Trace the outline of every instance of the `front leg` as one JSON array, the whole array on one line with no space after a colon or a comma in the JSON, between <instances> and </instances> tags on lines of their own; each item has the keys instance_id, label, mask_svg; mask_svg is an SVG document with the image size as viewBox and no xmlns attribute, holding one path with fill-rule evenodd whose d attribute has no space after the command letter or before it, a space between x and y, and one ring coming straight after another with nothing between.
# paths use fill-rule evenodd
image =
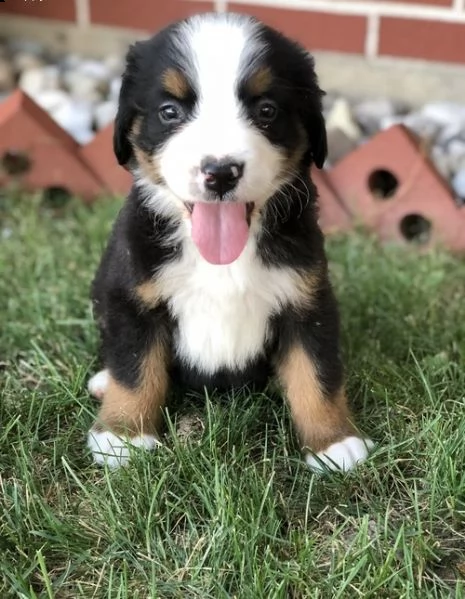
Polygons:
<instances>
[{"instance_id":1,"label":"front leg","mask_svg":"<svg viewBox=\"0 0 465 599\"><path fill-rule=\"evenodd\" d=\"M113 467L124 465L128 462L130 453L128 445L152 449L159 444L157 433L169 387L169 340L167 332L161 323L162 315L132 312L127 305L118 314L117 318L108 317L103 331L103 345L106 368L92 378L89 383L89 390L101 400L100 409L95 423L88 435L88 445L92 452L95 462Z\"/></svg>"},{"instance_id":2,"label":"front leg","mask_svg":"<svg viewBox=\"0 0 465 599\"><path fill-rule=\"evenodd\" d=\"M286 316L283 324L281 349L276 362L276 373L290 407L292 418L303 448L306 453L306 461L310 468L317 471L328 469L345 471L352 468L358 463L364 461L373 445L371 440L361 438L354 427L343 385L342 365L339 357L338 318L337 309L330 289L326 289L321 307L315 307L304 314L300 311Z\"/></svg>"}]
</instances>

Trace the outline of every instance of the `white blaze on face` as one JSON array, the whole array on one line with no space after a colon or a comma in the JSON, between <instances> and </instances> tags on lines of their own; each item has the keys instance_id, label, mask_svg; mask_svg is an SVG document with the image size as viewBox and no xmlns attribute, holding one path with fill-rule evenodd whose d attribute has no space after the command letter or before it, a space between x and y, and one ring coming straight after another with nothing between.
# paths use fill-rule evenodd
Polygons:
<instances>
[{"instance_id":1,"label":"white blaze on face","mask_svg":"<svg viewBox=\"0 0 465 599\"><path fill-rule=\"evenodd\" d=\"M251 21L228 16L223 19L193 19L182 28L178 44L188 62L198 100L189 122L170 138L161 153L160 160L161 173L171 191L183 201L192 202L204 199L203 177L200 171L200 164L205 157L220 159L227 157L244 165L244 173L234 193L236 201L263 204L276 189L282 161L282 154L248 120L246 112L237 95L239 81L245 68L249 69L264 49L256 36L256 25Z\"/></svg>"}]
</instances>

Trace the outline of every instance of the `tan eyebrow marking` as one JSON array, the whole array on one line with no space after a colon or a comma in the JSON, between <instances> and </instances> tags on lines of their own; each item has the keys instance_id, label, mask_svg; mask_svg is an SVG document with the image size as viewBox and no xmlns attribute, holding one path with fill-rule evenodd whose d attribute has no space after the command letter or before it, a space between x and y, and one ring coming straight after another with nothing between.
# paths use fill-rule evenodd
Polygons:
<instances>
[{"instance_id":1,"label":"tan eyebrow marking","mask_svg":"<svg viewBox=\"0 0 465 599\"><path fill-rule=\"evenodd\" d=\"M263 94L269 90L273 81L273 77L271 71L269 67L262 67L255 72L250 78L247 82L246 86L250 93L255 96L259 96Z\"/></svg>"},{"instance_id":2,"label":"tan eyebrow marking","mask_svg":"<svg viewBox=\"0 0 465 599\"><path fill-rule=\"evenodd\" d=\"M164 71L161 79L164 89L175 97L179 99L184 99L188 95L190 88L188 82L183 74L179 71L173 68L169 68Z\"/></svg>"}]
</instances>

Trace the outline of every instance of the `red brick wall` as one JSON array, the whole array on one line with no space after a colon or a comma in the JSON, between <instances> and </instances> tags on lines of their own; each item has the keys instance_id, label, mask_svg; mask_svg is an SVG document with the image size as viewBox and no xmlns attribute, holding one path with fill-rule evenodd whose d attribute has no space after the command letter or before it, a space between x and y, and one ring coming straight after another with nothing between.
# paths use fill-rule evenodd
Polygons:
<instances>
[{"instance_id":1,"label":"red brick wall","mask_svg":"<svg viewBox=\"0 0 465 599\"><path fill-rule=\"evenodd\" d=\"M7 14L18 15L22 16L70 21L76 20L75 0L5 0L0 7L0 15Z\"/></svg>"},{"instance_id":2,"label":"red brick wall","mask_svg":"<svg viewBox=\"0 0 465 599\"><path fill-rule=\"evenodd\" d=\"M87 27L93 24L135 29L152 32L174 20L194 13L212 10L224 10L246 12L255 15L298 39L311 50L323 50L361 54L371 58L382 56L402 57L465 64L465 0L254 0L117 0L5 0L0 6L0 17L7 14L78 22L81 27Z\"/></svg>"}]
</instances>

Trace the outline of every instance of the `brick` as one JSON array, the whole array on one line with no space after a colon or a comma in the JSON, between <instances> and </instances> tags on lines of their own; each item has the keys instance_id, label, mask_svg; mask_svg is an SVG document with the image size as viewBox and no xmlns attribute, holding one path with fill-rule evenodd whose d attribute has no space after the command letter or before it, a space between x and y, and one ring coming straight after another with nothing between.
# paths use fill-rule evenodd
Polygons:
<instances>
[{"instance_id":1,"label":"brick","mask_svg":"<svg viewBox=\"0 0 465 599\"><path fill-rule=\"evenodd\" d=\"M0 5L0 14L7 14L28 17L67 21L75 21L76 17L75 4L75 0L7 0Z\"/></svg>"},{"instance_id":2,"label":"brick","mask_svg":"<svg viewBox=\"0 0 465 599\"><path fill-rule=\"evenodd\" d=\"M449 187L439 174L428 157L426 148L422 146L417 138L400 124L380 133L339 162L330 172L330 181L335 192L342 200L356 221L376 231L383 240L392 240L404 243L417 240L425 248L437 244L456 250L465 249L465 228L464 211L459 209ZM410 232L421 222L430 222L431 228L428 235L414 235L410 238Z\"/></svg>"},{"instance_id":3,"label":"brick","mask_svg":"<svg viewBox=\"0 0 465 599\"><path fill-rule=\"evenodd\" d=\"M383 0L390 4L404 4L425 5L443 7L452 7L454 0ZM378 0L360 0L361 2L365 2L371 4L375 3ZM353 2L353 0L345 0L349 2ZM328 0L329 4L333 0Z\"/></svg>"},{"instance_id":4,"label":"brick","mask_svg":"<svg viewBox=\"0 0 465 599\"><path fill-rule=\"evenodd\" d=\"M319 215L319 224L323 232L327 234L346 231L351 228L351 215L346 207L337 196L332 188L330 180L327 171L319 170L313 166L311 172L311 177L317 188L318 195Z\"/></svg>"},{"instance_id":5,"label":"brick","mask_svg":"<svg viewBox=\"0 0 465 599\"><path fill-rule=\"evenodd\" d=\"M434 21L394 18L381 18L380 31L379 54L400 57L405 57L444 62L465 63L465 23L450 23Z\"/></svg>"},{"instance_id":6,"label":"brick","mask_svg":"<svg viewBox=\"0 0 465 599\"><path fill-rule=\"evenodd\" d=\"M93 140L81 149L81 156L85 163L91 166L93 170L97 174L107 190L112 193L118 195L127 195L130 189L132 182L132 178L131 174L118 164L113 151L113 137L114 125L112 123L97 133Z\"/></svg>"},{"instance_id":7,"label":"brick","mask_svg":"<svg viewBox=\"0 0 465 599\"><path fill-rule=\"evenodd\" d=\"M421 4L425 5L443 7L452 7L454 0L387 0L391 3L413 4L417 5L421 5Z\"/></svg>"},{"instance_id":8,"label":"brick","mask_svg":"<svg viewBox=\"0 0 465 599\"><path fill-rule=\"evenodd\" d=\"M305 10L294 10L282 8L274 8L249 4L237 4L228 2L228 10L232 12L239 12L253 15L268 24L300 42L308 49L319 50L337 51L364 54L366 28L366 18L361 16L352 16Z\"/></svg>"},{"instance_id":9,"label":"brick","mask_svg":"<svg viewBox=\"0 0 465 599\"><path fill-rule=\"evenodd\" d=\"M197 13L206 12L214 10L214 3L210 1L168 0L90 0L90 15L92 23L138 29L154 32L174 21Z\"/></svg>"},{"instance_id":10,"label":"brick","mask_svg":"<svg viewBox=\"0 0 465 599\"><path fill-rule=\"evenodd\" d=\"M62 188L86 201L91 201L102 191L102 184L98 178L79 157L80 146L63 130L56 124L48 114L39 107L25 94L19 90L11 94L0 106L0 163L3 167L0 171L0 188L16 180L22 188L32 191L40 189ZM4 168L9 164L28 159L30 166L24 173L14 175Z\"/></svg>"}]
</instances>

